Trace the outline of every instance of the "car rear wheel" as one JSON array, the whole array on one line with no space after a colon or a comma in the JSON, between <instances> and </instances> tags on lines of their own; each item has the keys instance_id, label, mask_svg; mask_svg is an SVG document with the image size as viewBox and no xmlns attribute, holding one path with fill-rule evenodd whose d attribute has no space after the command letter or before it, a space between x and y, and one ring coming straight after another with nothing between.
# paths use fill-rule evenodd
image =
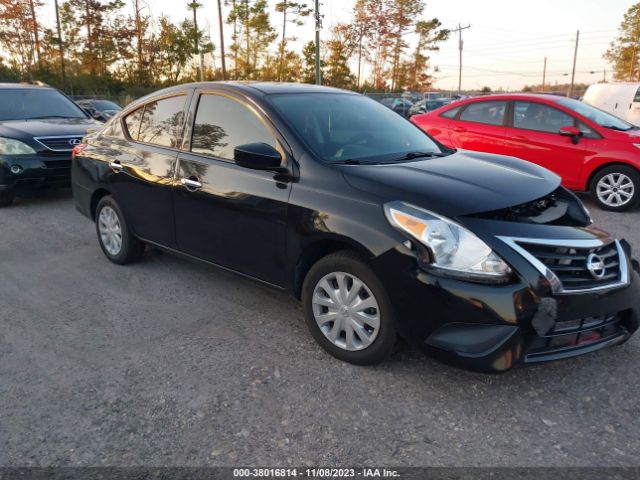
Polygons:
<instances>
[{"instance_id":1,"label":"car rear wheel","mask_svg":"<svg viewBox=\"0 0 640 480\"><path fill-rule=\"evenodd\" d=\"M605 210L616 211L625 211L635 206L640 198L640 175L634 168L622 165L616 165L605 168L596 174L591 183L591 195L600 207Z\"/></svg>"},{"instance_id":2,"label":"car rear wheel","mask_svg":"<svg viewBox=\"0 0 640 480\"><path fill-rule=\"evenodd\" d=\"M133 262L140 259L144 250L144 244L132 235L127 225L121 210L115 200L110 196L105 196L100 201L96 209L96 229L99 243L106 257L114 263L122 265Z\"/></svg>"},{"instance_id":3,"label":"car rear wheel","mask_svg":"<svg viewBox=\"0 0 640 480\"><path fill-rule=\"evenodd\" d=\"M377 364L389 356L396 342L396 331L394 327L393 309L385 289L375 273L357 253L348 251L342 251L328 255L317 262L310 270L305 279L302 290L302 299L305 318L309 329L316 341L330 354L347 362L362 365Z\"/></svg>"},{"instance_id":4,"label":"car rear wheel","mask_svg":"<svg viewBox=\"0 0 640 480\"><path fill-rule=\"evenodd\" d=\"M13 204L15 197L14 193L12 192L4 191L6 192L0 192L0 207L7 207Z\"/></svg>"}]
</instances>

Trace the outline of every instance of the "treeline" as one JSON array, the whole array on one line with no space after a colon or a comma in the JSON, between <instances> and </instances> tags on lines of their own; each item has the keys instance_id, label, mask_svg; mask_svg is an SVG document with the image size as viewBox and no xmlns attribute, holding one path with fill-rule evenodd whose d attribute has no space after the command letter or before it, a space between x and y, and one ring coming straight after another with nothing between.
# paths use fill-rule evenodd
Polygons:
<instances>
[{"instance_id":1,"label":"treeline","mask_svg":"<svg viewBox=\"0 0 640 480\"><path fill-rule=\"evenodd\" d=\"M203 23L201 5L195 1L184 4L185 18L176 24L160 12L159 18L152 15L149 4L134 0L127 8L122 0L54 0L57 19L43 19L52 6L41 0L0 0L0 81L39 80L77 94L97 92L145 91L162 86L197 80L199 76L199 53L207 57L202 74L205 80L223 79L220 45L199 26ZM449 34L437 18L424 19L425 0L357 0L351 19L322 32L321 65L323 84L346 88L376 91L428 88L431 82L429 55ZM309 38L313 39L313 11L307 3L284 0L271 5L265 0L224 0L221 4L221 19L208 19L210 23L222 21L226 36L231 39L224 53L227 78L310 82L315 82L315 44L310 40L299 52L292 48L294 38L288 33L291 25L308 23Z\"/></svg>"}]
</instances>

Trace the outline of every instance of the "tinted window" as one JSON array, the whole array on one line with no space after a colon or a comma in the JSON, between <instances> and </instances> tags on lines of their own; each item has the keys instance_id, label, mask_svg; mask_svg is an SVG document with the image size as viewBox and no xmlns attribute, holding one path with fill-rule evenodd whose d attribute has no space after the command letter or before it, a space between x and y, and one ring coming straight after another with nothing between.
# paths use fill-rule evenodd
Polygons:
<instances>
[{"instance_id":1,"label":"tinted window","mask_svg":"<svg viewBox=\"0 0 640 480\"><path fill-rule=\"evenodd\" d=\"M42 118L87 118L86 114L75 104L68 98L56 90L44 88L10 88L6 89L0 89L0 121L9 120L20 120Z\"/></svg>"},{"instance_id":2,"label":"tinted window","mask_svg":"<svg viewBox=\"0 0 640 480\"><path fill-rule=\"evenodd\" d=\"M218 95L201 95L194 124L191 147L191 151L231 160L234 158L234 147L248 143L264 143L277 147L276 140L268 129L254 112L237 101Z\"/></svg>"},{"instance_id":3,"label":"tinted window","mask_svg":"<svg viewBox=\"0 0 640 480\"><path fill-rule=\"evenodd\" d=\"M180 96L172 97L149 103L145 105L138 140L142 142L173 148L177 148L181 136L184 114L184 106L186 99L185 94Z\"/></svg>"},{"instance_id":4,"label":"tinted window","mask_svg":"<svg viewBox=\"0 0 640 480\"><path fill-rule=\"evenodd\" d=\"M129 114L124 118L125 125L127 132L132 139L137 140L139 132L140 127L140 123L144 107L142 107Z\"/></svg>"},{"instance_id":5,"label":"tinted window","mask_svg":"<svg viewBox=\"0 0 640 480\"><path fill-rule=\"evenodd\" d=\"M520 102L518 101L514 103L514 127L519 128L544 132L553 133L557 133L562 126L574 126L574 119L569 115L559 110L540 103L530 102Z\"/></svg>"},{"instance_id":6,"label":"tinted window","mask_svg":"<svg viewBox=\"0 0 640 480\"><path fill-rule=\"evenodd\" d=\"M503 123L506 106L506 102L498 101L487 101L485 102L481 102L469 104L462 113L459 120L493 125L502 125Z\"/></svg>"},{"instance_id":7,"label":"tinted window","mask_svg":"<svg viewBox=\"0 0 640 480\"><path fill-rule=\"evenodd\" d=\"M271 94L269 98L288 123L316 155L328 161L360 160L365 161L390 161L409 152L439 152L437 145L423 132L411 123L376 101L359 95L336 93L310 93L306 94Z\"/></svg>"},{"instance_id":8,"label":"tinted window","mask_svg":"<svg viewBox=\"0 0 640 480\"><path fill-rule=\"evenodd\" d=\"M91 102L94 107L101 110L119 110L123 109L120 106L113 102L105 100L97 100L92 102Z\"/></svg>"},{"instance_id":9,"label":"tinted window","mask_svg":"<svg viewBox=\"0 0 640 480\"><path fill-rule=\"evenodd\" d=\"M459 106L448 110L444 112L440 115L442 117L451 119L455 117L459 111L461 107Z\"/></svg>"}]
</instances>

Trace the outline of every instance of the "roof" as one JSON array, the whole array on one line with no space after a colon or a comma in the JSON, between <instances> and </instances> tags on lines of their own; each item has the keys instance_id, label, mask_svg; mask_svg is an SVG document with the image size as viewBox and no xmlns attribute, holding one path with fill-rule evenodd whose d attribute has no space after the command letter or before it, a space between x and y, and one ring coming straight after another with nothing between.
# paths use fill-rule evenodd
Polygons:
<instances>
[{"instance_id":1,"label":"roof","mask_svg":"<svg viewBox=\"0 0 640 480\"><path fill-rule=\"evenodd\" d=\"M502 100L525 99L530 99L534 98L544 100L551 102L556 102L560 100L568 98L563 96L557 95L537 93L507 93L505 94L494 94L478 96L462 100L460 102L476 101L485 100Z\"/></svg>"},{"instance_id":2,"label":"roof","mask_svg":"<svg viewBox=\"0 0 640 480\"><path fill-rule=\"evenodd\" d=\"M345 93L356 94L354 92L326 86L303 83L285 82L239 81L218 81L214 82L203 82L193 83L185 85L181 85L181 87L190 86L200 87L213 86L225 86L239 89L240 90L256 90L264 94L291 93Z\"/></svg>"}]
</instances>

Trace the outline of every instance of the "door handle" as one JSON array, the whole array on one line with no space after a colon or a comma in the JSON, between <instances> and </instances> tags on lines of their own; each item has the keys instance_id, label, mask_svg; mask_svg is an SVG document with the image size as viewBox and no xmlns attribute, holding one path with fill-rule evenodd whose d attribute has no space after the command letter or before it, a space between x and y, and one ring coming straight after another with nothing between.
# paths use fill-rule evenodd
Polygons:
<instances>
[{"instance_id":1,"label":"door handle","mask_svg":"<svg viewBox=\"0 0 640 480\"><path fill-rule=\"evenodd\" d=\"M528 141L528 138L523 136L513 136L509 139L516 141L524 141L524 142Z\"/></svg>"},{"instance_id":2,"label":"door handle","mask_svg":"<svg viewBox=\"0 0 640 480\"><path fill-rule=\"evenodd\" d=\"M186 187L187 189L194 190L198 189L202 187L202 183L198 181L195 177L191 177L187 178L182 178L180 179L180 183Z\"/></svg>"},{"instance_id":3,"label":"door handle","mask_svg":"<svg viewBox=\"0 0 640 480\"><path fill-rule=\"evenodd\" d=\"M467 130L466 128L462 127L454 127L453 130L455 132L460 132L458 133L466 132Z\"/></svg>"},{"instance_id":4,"label":"door handle","mask_svg":"<svg viewBox=\"0 0 640 480\"><path fill-rule=\"evenodd\" d=\"M120 171L124 168L120 161L116 160L111 162L110 162L109 166L115 171L116 171L116 173Z\"/></svg>"}]
</instances>

